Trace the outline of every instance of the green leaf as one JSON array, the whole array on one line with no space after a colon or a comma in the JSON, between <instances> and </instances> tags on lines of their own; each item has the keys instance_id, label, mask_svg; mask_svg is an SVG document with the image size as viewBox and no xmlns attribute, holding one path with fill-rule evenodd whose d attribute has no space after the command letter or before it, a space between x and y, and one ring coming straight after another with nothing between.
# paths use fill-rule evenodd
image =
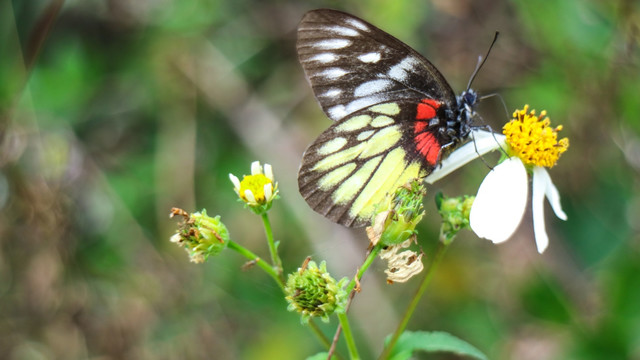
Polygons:
<instances>
[{"instance_id":1,"label":"green leaf","mask_svg":"<svg viewBox=\"0 0 640 360\"><path fill-rule=\"evenodd\" d=\"M306 358L306 360L326 360L328 355L328 352L321 352ZM336 357L332 355L332 359L337 359Z\"/></svg>"},{"instance_id":2,"label":"green leaf","mask_svg":"<svg viewBox=\"0 0 640 360\"><path fill-rule=\"evenodd\" d=\"M392 352L391 360L404 360L409 358L412 353L416 351L435 352L447 352L482 360L487 360L487 357L479 350L470 344L448 333L439 331L431 332L420 331L418 332L404 332L399 338ZM388 344L389 337L385 340Z\"/></svg>"}]
</instances>

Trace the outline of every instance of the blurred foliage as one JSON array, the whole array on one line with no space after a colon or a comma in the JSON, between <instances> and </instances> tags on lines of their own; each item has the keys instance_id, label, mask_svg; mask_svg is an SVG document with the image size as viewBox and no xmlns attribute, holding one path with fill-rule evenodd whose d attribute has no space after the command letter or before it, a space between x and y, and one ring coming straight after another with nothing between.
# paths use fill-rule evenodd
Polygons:
<instances>
[{"instance_id":1,"label":"blurred foliage","mask_svg":"<svg viewBox=\"0 0 640 360\"><path fill-rule=\"evenodd\" d=\"M362 259L367 243L361 231L346 231L310 211L297 192L296 171L304 148L330 123L317 106L295 56L295 28L304 11L321 7L339 8L368 20L424 53L447 77L456 91L464 89L479 54L484 54L495 30L502 31L499 42L473 85L481 94L500 93L510 111L527 103L537 110L547 109L553 124L563 124L572 146L551 172L570 220L563 222L549 216L550 248L542 257L535 252L529 215L511 241L496 246L467 234L454 244L440 268L421 309L409 325L410 330L443 330L469 342L495 359L640 359L640 108L640 3L633 0L550 0L314 1L310 2L241 0L157 1L148 0L0 1L0 359L203 359L299 359L323 350L308 331L302 331L298 316L286 311L286 304L277 286L256 268L241 272L244 259L229 251L202 265L191 265L183 251L167 241L177 226L167 218L171 206L220 214L235 241L267 257L261 221L237 204L227 173L246 174L253 159L273 164L283 197L270 213L287 272L294 270L309 253L318 261L325 259L335 277L351 276ZM350 312L359 341L372 349L367 358L378 352L386 335L392 332L416 283L385 285L381 266L370 269ZM449 195L472 194L488 169L479 161L434 185ZM439 225L431 194L419 236L428 258L433 251ZM478 108L486 122L498 130L507 119L501 102L489 97ZM336 323L321 328L331 335Z\"/></svg>"}]
</instances>

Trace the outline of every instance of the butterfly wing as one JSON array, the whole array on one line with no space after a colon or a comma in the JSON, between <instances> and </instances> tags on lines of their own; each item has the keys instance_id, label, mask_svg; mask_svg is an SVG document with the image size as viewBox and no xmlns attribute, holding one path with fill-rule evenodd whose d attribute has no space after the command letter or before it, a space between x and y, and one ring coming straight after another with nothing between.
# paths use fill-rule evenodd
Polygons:
<instances>
[{"instance_id":1,"label":"butterfly wing","mask_svg":"<svg viewBox=\"0 0 640 360\"><path fill-rule=\"evenodd\" d=\"M455 127L460 112L455 95L439 71L425 58L397 39L363 20L339 11L322 9L309 12L302 19L298 29L297 52L306 76L323 111L336 122L320 136L305 152L298 177L299 192L314 210L335 222L352 227L364 226L368 224L378 205L387 195L414 178L422 178L431 172L443 155L442 150L459 141Z\"/></svg>"},{"instance_id":2,"label":"butterfly wing","mask_svg":"<svg viewBox=\"0 0 640 360\"><path fill-rule=\"evenodd\" d=\"M432 171L440 156L441 144L438 139L437 130L438 116L443 116L436 100L411 99L374 105L359 111L335 123L318 137L312 145L305 151L298 177L299 191L314 210L333 221L349 227L359 227L369 224L378 204L382 202L387 194L415 178L422 178Z\"/></svg>"},{"instance_id":3,"label":"butterfly wing","mask_svg":"<svg viewBox=\"0 0 640 360\"><path fill-rule=\"evenodd\" d=\"M299 24L297 46L298 57L316 97L324 112L333 120L339 120L371 105L406 99L419 99L426 98L439 99L445 107L457 110L455 94L440 72L426 59L411 48L394 37L363 20L340 11L325 9L319 9L306 13Z\"/></svg>"}]
</instances>

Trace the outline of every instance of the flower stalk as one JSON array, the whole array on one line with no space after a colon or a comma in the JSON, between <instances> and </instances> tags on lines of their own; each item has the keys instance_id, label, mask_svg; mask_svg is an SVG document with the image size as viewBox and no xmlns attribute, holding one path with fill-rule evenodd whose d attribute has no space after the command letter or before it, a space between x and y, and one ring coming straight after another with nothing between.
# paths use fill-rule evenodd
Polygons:
<instances>
[{"instance_id":1,"label":"flower stalk","mask_svg":"<svg viewBox=\"0 0 640 360\"><path fill-rule=\"evenodd\" d=\"M393 334L389 342L378 359L388 359L401 334L403 333L419 302L431 281L436 270L444 256L451 242L445 242L441 241L439 247L424 276L416 292L412 298L410 303L406 309L404 314L401 320Z\"/></svg>"},{"instance_id":2,"label":"flower stalk","mask_svg":"<svg viewBox=\"0 0 640 360\"><path fill-rule=\"evenodd\" d=\"M350 359L355 360L359 360L360 358L357 348L350 326L348 318L346 312L344 313L338 313L338 317L340 322L341 329L342 328L345 339L349 353Z\"/></svg>"},{"instance_id":3,"label":"flower stalk","mask_svg":"<svg viewBox=\"0 0 640 360\"><path fill-rule=\"evenodd\" d=\"M265 233L271 257L273 269L278 275L282 282L284 281L283 276L283 271L282 262L277 251L278 243L274 241L274 238L270 221L266 212L263 212L261 216L265 230Z\"/></svg>"},{"instance_id":4,"label":"flower stalk","mask_svg":"<svg viewBox=\"0 0 640 360\"><path fill-rule=\"evenodd\" d=\"M227 248L234 250L246 258L250 260L255 262L255 264L265 271L268 275L274 279L274 280L283 291L284 289L284 283L281 277L275 270L271 265L266 262L257 255L246 248L235 242L230 240Z\"/></svg>"}]
</instances>

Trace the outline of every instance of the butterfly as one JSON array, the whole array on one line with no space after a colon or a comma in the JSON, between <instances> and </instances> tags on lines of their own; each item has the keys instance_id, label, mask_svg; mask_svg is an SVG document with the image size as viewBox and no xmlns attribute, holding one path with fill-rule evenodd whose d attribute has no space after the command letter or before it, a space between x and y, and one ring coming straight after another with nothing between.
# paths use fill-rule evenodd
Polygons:
<instances>
[{"instance_id":1,"label":"butterfly","mask_svg":"<svg viewBox=\"0 0 640 360\"><path fill-rule=\"evenodd\" d=\"M298 175L299 191L311 208L333 221L349 227L361 227L370 224L377 206L390 193L415 178L424 178L454 149L468 139L478 97L476 92L468 88L457 97L440 72L427 59L399 40L369 23L350 14L330 9L319 9L306 13L299 24L297 32L297 55L315 96L326 115L335 122L316 139L305 151Z\"/></svg>"}]
</instances>

